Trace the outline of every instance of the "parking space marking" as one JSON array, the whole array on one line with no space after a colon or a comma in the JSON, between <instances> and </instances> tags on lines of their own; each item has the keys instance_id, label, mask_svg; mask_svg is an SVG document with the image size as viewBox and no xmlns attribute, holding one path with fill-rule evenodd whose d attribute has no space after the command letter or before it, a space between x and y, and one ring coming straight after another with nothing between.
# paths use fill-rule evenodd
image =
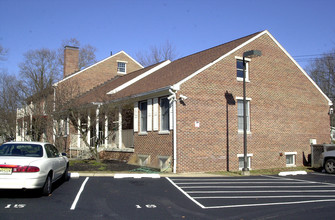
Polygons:
<instances>
[{"instance_id":1,"label":"parking space marking","mask_svg":"<svg viewBox=\"0 0 335 220\"><path fill-rule=\"evenodd\" d=\"M280 177L268 176L263 176L259 178L205 178L167 178L174 186L192 201L203 209L228 208L242 207L263 206L283 205L326 202L335 202L335 184Z\"/></svg>"},{"instance_id":2,"label":"parking space marking","mask_svg":"<svg viewBox=\"0 0 335 220\"><path fill-rule=\"evenodd\" d=\"M193 198L191 197L193 196L191 196L183 190L168 177L165 178L180 191L188 198L196 204L202 208L204 209L207 208Z\"/></svg>"},{"instance_id":3,"label":"parking space marking","mask_svg":"<svg viewBox=\"0 0 335 220\"><path fill-rule=\"evenodd\" d=\"M335 177L335 175L331 174L323 173L310 173L313 175L317 175L331 177Z\"/></svg>"},{"instance_id":4,"label":"parking space marking","mask_svg":"<svg viewBox=\"0 0 335 220\"><path fill-rule=\"evenodd\" d=\"M71 210L75 210L77 202L79 201L80 196L84 189L87 182L89 178L90 177L86 177L86 178L81 186L80 190L79 190L73 203L70 209Z\"/></svg>"}]
</instances>

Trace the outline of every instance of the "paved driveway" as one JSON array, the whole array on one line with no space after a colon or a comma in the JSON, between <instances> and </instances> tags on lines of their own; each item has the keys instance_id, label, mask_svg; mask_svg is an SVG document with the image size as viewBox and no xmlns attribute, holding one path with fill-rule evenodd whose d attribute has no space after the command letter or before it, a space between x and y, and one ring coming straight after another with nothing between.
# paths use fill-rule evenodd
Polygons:
<instances>
[{"instance_id":1,"label":"paved driveway","mask_svg":"<svg viewBox=\"0 0 335 220\"><path fill-rule=\"evenodd\" d=\"M105 219L328 219L334 218L335 200L335 175L321 175L310 174L304 176L286 177L270 176L248 177L227 177L201 178L163 177L158 179L144 178L139 179L133 178L116 179L112 177L82 177L59 184L50 197L39 197L31 193L20 192L0 194L0 213L1 219Z\"/></svg>"},{"instance_id":2,"label":"paved driveway","mask_svg":"<svg viewBox=\"0 0 335 220\"><path fill-rule=\"evenodd\" d=\"M317 182L308 180L270 176L255 176L255 177L227 178L169 178L169 181L174 185L186 196L201 208L206 209L233 208L252 207L299 204L329 202L335 202L335 184L324 182Z\"/></svg>"}]
</instances>

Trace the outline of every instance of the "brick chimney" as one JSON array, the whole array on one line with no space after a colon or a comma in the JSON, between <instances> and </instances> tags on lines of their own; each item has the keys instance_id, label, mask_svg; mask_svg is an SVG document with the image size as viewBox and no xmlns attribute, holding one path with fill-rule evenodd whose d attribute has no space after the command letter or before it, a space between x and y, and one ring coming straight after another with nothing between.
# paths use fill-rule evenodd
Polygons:
<instances>
[{"instance_id":1,"label":"brick chimney","mask_svg":"<svg viewBox=\"0 0 335 220\"><path fill-rule=\"evenodd\" d=\"M77 47L69 46L65 46L64 51L64 78L79 70L79 65L78 67L79 61L79 48Z\"/></svg>"}]
</instances>

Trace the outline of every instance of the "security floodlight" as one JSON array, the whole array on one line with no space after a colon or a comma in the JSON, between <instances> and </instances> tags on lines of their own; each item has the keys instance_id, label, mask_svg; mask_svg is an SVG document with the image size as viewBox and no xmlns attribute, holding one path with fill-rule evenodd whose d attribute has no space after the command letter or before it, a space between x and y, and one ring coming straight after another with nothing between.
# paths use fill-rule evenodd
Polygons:
<instances>
[{"instance_id":1,"label":"security floodlight","mask_svg":"<svg viewBox=\"0 0 335 220\"><path fill-rule=\"evenodd\" d=\"M262 55L262 52L259 50L249 50L251 51L247 51L243 53L243 57L246 58L250 58L257 57Z\"/></svg>"},{"instance_id":2,"label":"security floodlight","mask_svg":"<svg viewBox=\"0 0 335 220\"><path fill-rule=\"evenodd\" d=\"M181 94L180 96L180 100L186 100L188 97L184 95Z\"/></svg>"}]
</instances>

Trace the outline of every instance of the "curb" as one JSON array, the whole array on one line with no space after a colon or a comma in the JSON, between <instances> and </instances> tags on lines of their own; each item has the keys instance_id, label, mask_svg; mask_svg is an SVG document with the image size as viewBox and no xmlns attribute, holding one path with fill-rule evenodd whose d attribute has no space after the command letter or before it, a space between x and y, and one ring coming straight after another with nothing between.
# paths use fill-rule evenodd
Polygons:
<instances>
[{"instance_id":1,"label":"curb","mask_svg":"<svg viewBox=\"0 0 335 220\"><path fill-rule=\"evenodd\" d=\"M120 173L122 174L116 174L115 173L114 178L118 179L123 178L160 178L160 175L158 174L124 174Z\"/></svg>"},{"instance_id":2,"label":"curb","mask_svg":"<svg viewBox=\"0 0 335 220\"><path fill-rule=\"evenodd\" d=\"M305 171L289 171L285 172L281 172L277 175L281 176L296 175L307 175L307 172Z\"/></svg>"}]
</instances>

